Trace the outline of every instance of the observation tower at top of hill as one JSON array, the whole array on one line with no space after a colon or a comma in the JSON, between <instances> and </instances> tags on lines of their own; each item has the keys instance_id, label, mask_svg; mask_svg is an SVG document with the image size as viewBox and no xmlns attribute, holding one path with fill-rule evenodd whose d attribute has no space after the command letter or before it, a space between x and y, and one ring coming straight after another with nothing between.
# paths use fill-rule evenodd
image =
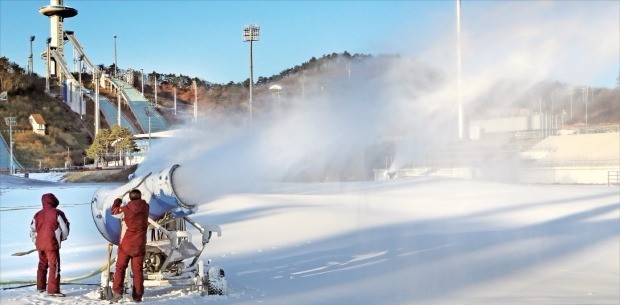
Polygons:
<instances>
[{"instance_id":1,"label":"observation tower at top of hill","mask_svg":"<svg viewBox=\"0 0 620 305\"><path fill-rule=\"evenodd\" d=\"M63 0L50 0L50 5L39 8L39 13L44 15L50 17L51 27L51 35L50 48L54 48L62 55L64 55L63 49L64 41L64 34L63 23L64 19L76 16L79 13L76 9L69 7L63 5ZM54 69L54 71L58 71L58 69Z\"/></svg>"}]
</instances>

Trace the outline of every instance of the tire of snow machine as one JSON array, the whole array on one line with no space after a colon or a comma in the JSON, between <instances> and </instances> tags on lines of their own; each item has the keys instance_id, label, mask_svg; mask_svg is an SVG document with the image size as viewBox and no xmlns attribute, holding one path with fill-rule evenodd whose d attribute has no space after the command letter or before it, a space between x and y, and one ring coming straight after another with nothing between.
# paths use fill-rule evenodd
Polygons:
<instances>
[{"instance_id":1,"label":"tire of snow machine","mask_svg":"<svg viewBox=\"0 0 620 305\"><path fill-rule=\"evenodd\" d=\"M227 291L227 283L224 270L218 267L214 266L209 269L203 281L203 286L208 295L226 295Z\"/></svg>"}]
</instances>

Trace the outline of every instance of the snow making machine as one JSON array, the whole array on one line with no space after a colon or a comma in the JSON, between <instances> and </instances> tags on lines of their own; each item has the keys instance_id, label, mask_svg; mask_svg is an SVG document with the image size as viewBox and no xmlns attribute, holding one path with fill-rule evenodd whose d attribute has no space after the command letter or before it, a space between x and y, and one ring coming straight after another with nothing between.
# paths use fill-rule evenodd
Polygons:
<instances>
[{"instance_id":1,"label":"snow making machine","mask_svg":"<svg viewBox=\"0 0 620 305\"><path fill-rule=\"evenodd\" d=\"M212 266L210 260L205 264L200 257L214 232L221 237L221 228L216 225L200 225L188 216L194 213L195 203L184 200L183 194L178 194L175 190L175 171L180 165L174 165L156 174L149 174L131 179L128 183L115 189L104 187L96 191L91 203L93 218L98 230L109 243L108 252L108 262L111 261L111 244L118 245L121 231L120 219L110 213L115 198L122 198L123 202L129 202L128 194L131 189L141 190L142 197L149 205L149 225L143 270L145 287L157 287L176 286L198 292L202 295L216 294L221 295L226 294L227 286L224 270L216 266ZM108 272L102 272L100 294L101 299L110 299L112 274L108 264ZM124 284L125 295L131 295L133 285L131 268L128 268ZM201 235L201 248L196 247L192 241L192 236L187 229L188 225L193 226Z\"/></svg>"}]
</instances>

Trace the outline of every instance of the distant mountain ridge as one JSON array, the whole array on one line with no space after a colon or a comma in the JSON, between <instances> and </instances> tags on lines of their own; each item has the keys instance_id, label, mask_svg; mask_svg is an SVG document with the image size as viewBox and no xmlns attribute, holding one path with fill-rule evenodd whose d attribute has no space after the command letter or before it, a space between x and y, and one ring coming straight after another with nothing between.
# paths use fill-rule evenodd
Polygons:
<instances>
[{"instance_id":1,"label":"distant mountain ridge","mask_svg":"<svg viewBox=\"0 0 620 305\"><path fill-rule=\"evenodd\" d=\"M0 92L7 91L8 101L0 101L0 113L1 117L18 116L15 139L16 155L25 167L53 167L62 166L66 163L77 165L84 163L84 150L90 143L94 126L94 102L87 101L87 113L81 119L67 109L58 97L51 97L44 93L45 79L35 75L28 76L22 67L1 56L0 61ZM514 113L524 110L533 113L540 112L566 116L566 125L584 125L586 99L588 106L588 124L620 124L620 88L595 88L571 85L550 81L531 85L525 81L507 80L498 82L474 101L467 105L466 116L470 118L485 118ZM390 68L401 59L399 55L380 55L352 54L346 52L328 54L318 58L313 57L308 61L269 77L258 76L253 91L253 115L260 116L276 107L274 100L279 99L277 103L284 103L292 97L309 96L330 89L336 79L346 85L345 79L353 73L366 73L356 78L365 80L364 85L381 87L380 80L375 76L388 73ZM158 110L174 129L192 120L194 100L197 99L199 116L209 115L228 118L232 115L243 116L248 112L249 80L222 84L212 83L196 77L153 72L148 75L144 85L144 95L150 102L155 102L154 77L158 78L157 99ZM37 137L29 132L28 115L40 112L48 123L49 128L47 137ZM427 78L428 84L421 84L430 90L434 81L441 81L441 74L426 67L420 66ZM142 86L139 72L133 71L133 85L140 91ZM283 88L281 100L269 88L275 85ZM506 100L506 88L510 88L511 92L522 90L518 96ZM92 87L89 74L82 74L86 87ZM51 86L52 95L58 96L61 90L56 86ZM1 134L8 139L8 129L5 124ZM174 113L174 93L176 89L177 114ZM113 65L109 67L98 65L105 71L111 71ZM103 90L113 100L117 99L110 92ZM198 85L197 93L192 87L194 81ZM355 90L353 85L343 90ZM107 128L105 122L102 127Z\"/></svg>"}]
</instances>

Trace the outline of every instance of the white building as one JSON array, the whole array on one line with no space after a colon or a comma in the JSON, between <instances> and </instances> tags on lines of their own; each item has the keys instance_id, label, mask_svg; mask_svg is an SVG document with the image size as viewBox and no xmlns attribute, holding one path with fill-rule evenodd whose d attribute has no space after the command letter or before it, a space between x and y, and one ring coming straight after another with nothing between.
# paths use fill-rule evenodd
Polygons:
<instances>
[{"instance_id":1,"label":"white building","mask_svg":"<svg viewBox=\"0 0 620 305\"><path fill-rule=\"evenodd\" d=\"M33 132L40 135L45 135L45 131L46 129L45 125L46 123L41 114L31 114L29 117L29 122L33 128Z\"/></svg>"}]
</instances>

